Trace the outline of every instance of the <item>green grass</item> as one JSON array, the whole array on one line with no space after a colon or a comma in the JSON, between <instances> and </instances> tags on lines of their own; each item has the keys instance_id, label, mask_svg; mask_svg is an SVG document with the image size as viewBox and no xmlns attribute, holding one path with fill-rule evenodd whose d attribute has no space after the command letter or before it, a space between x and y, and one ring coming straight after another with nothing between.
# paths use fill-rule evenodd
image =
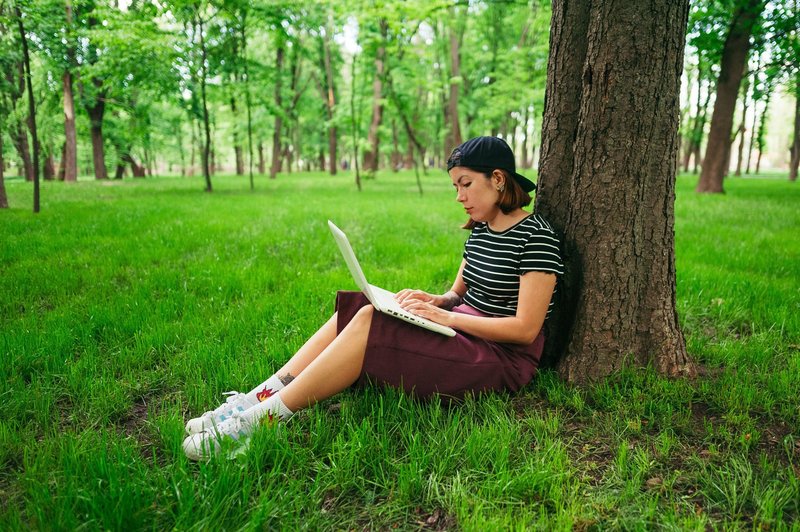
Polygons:
<instances>
[{"instance_id":1,"label":"green grass","mask_svg":"<svg viewBox=\"0 0 800 532\"><path fill-rule=\"evenodd\" d=\"M575 389L545 371L520 394L483 396L454 407L415 402L395 391L350 391L301 413L285 425L256 434L250 452L236 459L190 464L181 451L184 418L215 405L227 389L249 389L277 369L332 312L335 290L354 288L324 222L330 217L348 233L372 282L391 288L447 289L460 261L464 217L443 172L424 177L425 195L419 196L413 174L381 174L358 194L347 176L283 175L273 182L260 178L253 194L243 178L216 177L214 194L202 193L200 179L164 178L119 182L42 183L42 213L30 214L30 185L14 180L7 184L12 209L0 213L0 529L350 529L741 529L800 530L800 188L779 179L729 179L725 196L696 196L694 176L679 177L676 210L678 308L690 353L704 368L695 381L667 380L648 370L628 370L588 389Z\"/></svg>"}]
</instances>

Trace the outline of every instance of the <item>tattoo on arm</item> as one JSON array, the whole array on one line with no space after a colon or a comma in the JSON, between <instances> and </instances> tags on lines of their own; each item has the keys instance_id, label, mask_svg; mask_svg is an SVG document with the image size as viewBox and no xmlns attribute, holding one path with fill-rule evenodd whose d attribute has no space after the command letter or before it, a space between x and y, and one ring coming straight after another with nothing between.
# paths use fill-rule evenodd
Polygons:
<instances>
[{"instance_id":1,"label":"tattoo on arm","mask_svg":"<svg viewBox=\"0 0 800 532\"><path fill-rule=\"evenodd\" d=\"M444 302L441 307L447 310L450 310L454 307L462 303L462 298L456 292L452 290L443 295Z\"/></svg>"},{"instance_id":2,"label":"tattoo on arm","mask_svg":"<svg viewBox=\"0 0 800 532\"><path fill-rule=\"evenodd\" d=\"M279 376L279 379L284 386L286 386L293 381L295 377L293 376L289 373L287 373L287 374L283 376Z\"/></svg>"}]
</instances>

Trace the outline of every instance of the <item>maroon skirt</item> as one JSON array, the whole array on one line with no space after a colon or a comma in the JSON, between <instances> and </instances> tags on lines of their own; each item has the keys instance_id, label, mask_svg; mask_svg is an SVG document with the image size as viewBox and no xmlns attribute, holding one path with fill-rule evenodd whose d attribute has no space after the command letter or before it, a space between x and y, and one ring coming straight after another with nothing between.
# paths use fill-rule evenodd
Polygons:
<instances>
[{"instance_id":1,"label":"maroon skirt","mask_svg":"<svg viewBox=\"0 0 800 532\"><path fill-rule=\"evenodd\" d=\"M362 386L368 382L395 387L421 398L427 398L436 395L460 398L469 392L498 391L504 390L515 392L530 382L536 372L544 344L544 337L542 333L529 345L501 343L485 340L460 331L453 337L444 336L379 312L374 312L361 373L354 386ZM336 299L337 323L337 335L351 321L361 307L371 304L361 292L339 291ZM463 303L452 311L479 316L488 316Z\"/></svg>"}]
</instances>

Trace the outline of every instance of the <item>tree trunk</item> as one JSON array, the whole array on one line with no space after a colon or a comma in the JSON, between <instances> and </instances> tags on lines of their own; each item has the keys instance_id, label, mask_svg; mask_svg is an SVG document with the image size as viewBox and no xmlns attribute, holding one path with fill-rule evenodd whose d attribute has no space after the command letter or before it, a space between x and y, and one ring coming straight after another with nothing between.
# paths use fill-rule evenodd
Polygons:
<instances>
[{"instance_id":1,"label":"tree trunk","mask_svg":"<svg viewBox=\"0 0 800 532\"><path fill-rule=\"evenodd\" d=\"M4 181L5 160L3 156L3 136L0 132L0 208L9 208L8 201Z\"/></svg>"},{"instance_id":2,"label":"tree trunk","mask_svg":"<svg viewBox=\"0 0 800 532\"><path fill-rule=\"evenodd\" d=\"M736 169L734 175L737 176L741 176L742 166L743 162L744 146L746 142L746 135L747 129L746 127L747 111L749 107L750 93L749 72L744 77L743 95L742 114L740 124L737 130L737 135L739 138Z\"/></svg>"},{"instance_id":3,"label":"tree trunk","mask_svg":"<svg viewBox=\"0 0 800 532\"><path fill-rule=\"evenodd\" d=\"M240 142L237 124L237 113L236 100L234 96L231 96L230 100L232 115L234 117L233 130L233 142L235 155L236 175L244 175L244 170L243 149Z\"/></svg>"},{"instance_id":4,"label":"tree trunk","mask_svg":"<svg viewBox=\"0 0 800 532\"><path fill-rule=\"evenodd\" d=\"M62 81L64 96L63 100L65 141L62 163L64 171L63 180L69 182L73 182L77 181L77 138L75 122L75 111L72 75L69 69L74 62L74 51L70 43L68 44L67 55L70 66L65 70L62 77ZM71 0L66 0L66 21L68 32L72 24L72 9Z\"/></svg>"},{"instance_id":5,"label":"tree trunk","mask_svg":"<svg viewBox=\"0 0 800 532\"><path fill-rule=\"evenodd\" d=\"M14 146L22 163L22 175L26 181L32 182L34 179L34 172L27 133L23 125L20 121L16 127L16 133L13 138L14 142Z\"/></svg>"},{"instance_id":6,"label":"tree trunk","mask_svg":"<svg viewBox=\"0 0 800 532\"><path fill-rule=\"evenodd\" d=\"M765 147L765 137L766 121L768 117L768 113L771 96L771 92L766 92L764 107L761 114L760 119L757 136L757 141L758 154L756 163L755 174L760 174L760 166L761 160Z\"/></svg>"},{"instance_id":7,"label":"tree trunk","mask_svg":"<svg viewBox=\"0 0 800 532\"><path fill-rule=\"evenodd\" d=\"M364 153L363 163L365 171L372 175L378 170L379 154L379 141L380 143L379 130L383 115L383 83L385 52L385 47L382 43L385 41L388 28L387 20L382 18L379 23L381 32L382 41L376 52L375 67L375 74L373 84L373 94L372 117L368 134L368 143L369 147Z\"/></svg>"},{"instance_id":8,"label":"tree trunk","mask_svg":"<svg viewBox=\"0 0 800 532\"><path fill-rule=\"evenodd\" d=\"M194 176L195 170L195 161L196 149L198 138L196 134L195 123L194 117L190 117L190 127L191 131L190 144L190 157L189 168L187 174L189 176Z\"/></svg>"},{"instance_id":9,"label":"tree trunk","mask_svg":"<svg viewBox=\"0 0 800 532\"><path fill-rule=\"evenodd\" d=\"M322 42L323 52L323 61L326 80L325 95L325 100L328 122L329 169L330 175L336 175L337 171L337 128L334 122L335 94L333 69L330 45L333 31L332 22L330 16Z\"/></svg>"},{"instance_id":10,"label":"tree trunk","mask_svg":"<svg viewBox=\"0 0 800 532\"><path fill-rule=\"evenodd\" d=\"M261 176L265 173L265 166L264 151L263 142L258 142L258 171Z\"/></svg>"},{"instance_id":11,"label":"tree trunk","mask_svg":"<svg viewBox=\"0 0 800 532\"><path fill-rule=\"evenodd\" d=\"M691 375L696 371L688 356L676 313L674 235L675 166L679 115L679 90L689 6L688 0L673 0L656 6L639 3L615 3L607 0L590 3L553 1L539 184L535 209L549 219L564 238L564 256L568 273L559 284L559 319L548 326L549 349L561 347L558 370L568 381L581 382L599 379L626 366L654 366L659 372L671 375Z\"/></svg>"},{"instance_id":12,"label":"tree trunk","mask_svg":"<svg viewBox=\"0 0 800 532\"><path fill-rule=\"evenodd\" d=\"M140 164L134 159L130 153L130 149L126 153L121 154L121 160L125 163L130 165L133 177L138 178L144 178L146 174L144 166Z\"/></svg>"},{"instance_id":13,"label":"tree trunk","mask_svg":"<svg viewBox=\"0 0 800 532\"><path fill-rule=\"evenodd\" d=\"M95 179L100 180L108 179L107 169L105 164L104 143L102 128L105 100L105 94L102 93L98 95L94 105L85 107L90 118L90 130L92 146L92 157ZM100 82L95 81L96 85Z\"/></svg>"},{"instance_id":14,"label":"tree trunk","mask_svg":"<svg viewBox=\"0 0 800 532\"><path fill-rule=\"evenodd\" d=\"M522 123L521 122L522 132L522 145L521 150L522 152L521 167L526 169L532 166L529 156L528 149L528 136L530 116L530 110L529 106L526 106Z\"/></svg>"},{"instance_id":15,"label":"tree trunk","mask_svg":"<svg viewBox=\"0 0 800 532\"><path fill-rule=\"evenodd\" d=\"M390 164L392 172L398 172L401 162L401 156L399 146L399 138L396 122L393 118L392 123L392 133L393 149L390 158Z\"/></svg>"},{"instance_id":16,"label":"tree trunk","mask_svg":"<svg viewBox=\"0 0 800 532\"><path fill-rule=\"evenodd\" d=\"M449 95L447 105L447 114L449 122L448 143L445 147L445 153L450 154L452 150L463 142L459 121L459 106L460 68L460 36L457 32L454 23L451 23L449 30L450 72Z\"/></svg>"},{"instance_id":17,"label":"tree trunk","mask_svg":"<svg viewBox=\"0 0 800 532\"><path fill-rule=\"evenodd\" d=\"M211 179L211 141L210 122L207 101L206 87L207 69L207 52L206 50L202 19L195 10L196 21L196 25L199 29L199 33L201 48L201 72L200 77L204 132L205 133L204 146L202 151L203 169L203 173L206 185L204 190L211 193L213 189Z\"/></svg>"},{"instance_id":18,"label":"tree trunk","mask_svg":"<svg viewBox=\"0 0 800 532\"><path fill-rule=\"evenodd\" d=\"M247 10L244 10L242 14L241 36L242 42L242 60L244 71L245 90L247 115L248 154L248 171L251 191L254 190L253 162L252 107L250 88L250 83L247 52L247 35L246 30Z\"/></svg>"},{"instance_id":19,"label":"tree trunk","mask_svg":"<svg viewBox=\"0 0 800 532\"><path fill-rule=\"evenodd\" d=\"M186 176L186 160L184 142L183 125L180 121L175 124L175 133L177 138L177 142L179 150L180 164L181 169L180 173L181 177Z\"/></svg>"},{"instance_id":20,"label":"tree trunk","mask_svg":"<svg viewBox=\"0 0 800 532\"><path fill-rule=\"evenodd\" d=\"M764 0L743 0L735 12L723 49L720 72L717 85L716 97L704 162L696 190L698 192L723 193L723 177L727 172L726 164L736 102L750 45L752 31L764 8Z\"/></svg>"},{"instance_id":21,"label":"tree trunk","mask_svg":"<svg viewBox=\"0 0 800 532\"><path fill-rule=\"evenodd\" d=\"M28 46L24 28L22 15L18 3L15 7L15 12L18 23L18 28L23 50L23 62L25 69L25 75L28 97L28 122L32 137L33 147L33 181L34 185L33 196L33 212L38 213L40 209L39 168L39 154L40 150L36 124L36 116L34 96L32 89L32 76L30 66L30 59Z\"/></svg>"},{"instance_id":22,"label":"tree trunk","mask_svg":"<svg viewBox=\"0 0 800 532\"><path fill-rule=\"evenodd\" d=\"M56 175L55 162L53 154L53 150L52 146L49 146L47 155L45 158L43 168L43 177L45 181L50 181L54 180Z\"/></svg>"},{"instance_id":23,"label":"tree trunk","mask_svg":"<svg viewBox=\"0 0 800 532\"><path fill-rule=\"evenodd\" d=\"M793 141L790 152L789 180L793 182L797 180L798 174L798 167L800 164L800 75L797 75L796 82L795 96L796 98L793 137Z\"/></svg>"},{"instance_id":24,"label":"tree trunk","mask_svg":"<svg viewBox=\"0 0 800 532\"><path fill-rule=\"evenodd\" d=\"M360 125L359 121L356 116L356 107L355 102L357 63L356 61L357 55L354 53L352 57L351 70L350 105L351 127L353 146L353 159L355 170L355 180L359 193L362 189L359 162L358 141Z\"/></svg>"},{"instance_id":25,"label":"tree trunk","mask_svg":"<svg viewBox=\"0 0 800 532\"><path fill-rule=\"evenodd\" d=\"M269 175L270 179L275 179L277 173L281 171L282 163L282 158L281 139L283 124L282 118L283 114L282 101L282 80L285 50L285 42L283 36L279 34L277 45L275 69L276 67L275 96L275 106L276 110L274 126L272 149L272 161Z\"/></svg>"}]
</instances>

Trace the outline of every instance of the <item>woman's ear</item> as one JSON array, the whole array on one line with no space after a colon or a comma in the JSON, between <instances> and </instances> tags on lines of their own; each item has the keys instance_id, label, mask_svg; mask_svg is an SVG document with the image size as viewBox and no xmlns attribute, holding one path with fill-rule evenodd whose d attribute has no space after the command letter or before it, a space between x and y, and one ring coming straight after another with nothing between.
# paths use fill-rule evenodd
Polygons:
<instances>
[{"instance_id":1,"label":"woman's ear","mask_svg":"<svg viewBox=\"0 0 800 532\"><path fill-rule=\"evenodd\" d=\"M505 177L503 173L498 170L494 170L492 173L492 184L498 189L504 189L506 184L505 181Z\"/></svg>"}]
</instances>

